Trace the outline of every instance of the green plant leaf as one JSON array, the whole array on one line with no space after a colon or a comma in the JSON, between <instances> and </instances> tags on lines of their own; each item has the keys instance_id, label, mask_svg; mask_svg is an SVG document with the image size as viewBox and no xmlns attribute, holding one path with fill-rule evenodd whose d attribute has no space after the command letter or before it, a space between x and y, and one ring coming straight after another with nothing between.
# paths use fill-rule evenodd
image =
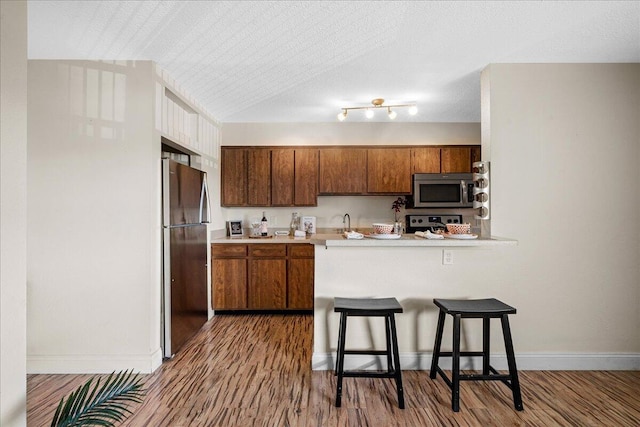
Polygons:
<instances>
[{"instance_id":1,"label":"green plant leaf","mask_svg":"<svg viewBox=\"0 0 640 427\"><path fill-rule=\"evenodd\" d=\"M66 401L62 398L57 408L50 427L102 426L111 427L127 418L132 413L128 406L133 403L141 403L146 392L143 388L142 378L133 374L133 370L110 373L102 386L99 378L92 387L93 378L89 380L69 395Z\"/></svg>"}]
</instances>

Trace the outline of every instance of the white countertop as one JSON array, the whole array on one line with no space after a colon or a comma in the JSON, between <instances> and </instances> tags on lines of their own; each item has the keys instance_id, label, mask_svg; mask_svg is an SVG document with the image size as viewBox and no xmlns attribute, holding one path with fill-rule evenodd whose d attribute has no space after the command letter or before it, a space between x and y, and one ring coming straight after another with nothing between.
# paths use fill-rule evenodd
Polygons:
<instances>
[{"instance_id":1,"label":"white countertop","mask_svg":"<svg viewBox=\"0 0 640 427\"><path fill-rule=\"evenodd\" d=\"M232 237L225 236L227 237L212 238L210 242L212 244L284 244L295 244L299 243L304 244L311 244L311 238L307 237L278 236L274 236L267 238L251 238L245 235L246 236Z\"/></svg>"},{"instance_id":2,"label":"white countertop","mask_svg":"<svg viewBox=\"0 0 640 427\"><path fill-rule=\"evenodd\" d=\"M311 237L310 243L327 247L467 247L517 245L517 240L493 236L489 238L484 237L480 237L470 240L460 240L448 238L442 239L427 239L410 234L405 234L400 239L382 240L365 237L362 239L346 239L343 235L337 234L316 234Z\"/></svg>"}]
</instances>

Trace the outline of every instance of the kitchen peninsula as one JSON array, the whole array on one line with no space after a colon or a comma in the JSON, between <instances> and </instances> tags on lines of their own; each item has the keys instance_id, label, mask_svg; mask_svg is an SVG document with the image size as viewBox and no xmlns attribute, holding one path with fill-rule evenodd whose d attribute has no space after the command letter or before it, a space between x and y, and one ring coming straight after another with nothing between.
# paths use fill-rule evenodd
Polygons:
<instances>
[{"instance_id":1,"label":"kitchen peninsula","mask_svg":"<svg viewBox=\"0 0 640 427\"><path fill-rule=\"evenodd\" d=\"M487 266L515 250L517 240L492 237L472 240L429 240L409 234L395 240L376 240L372 239L350 240L336 234L317 234L310 239L315 246L314 315L314 343L312 367L317 370L334 369L339 317L333 310L334 297L396 297L405 311L396 317L402 369L428 369L434 340L437 310L432 302L433 298L478 298L490 296L501 296L502 281L487 284ZM358 348L384 348L384 328L377 318L356 318L350 324L347 347ZM346 358L346 369L380 367L374 355ZM464 329L468 347L481 347L483 343L473 341L482 334L469 332L482 325L471 322ZM444 252L449 256L445 266Z\"/></svg>"}]
</instances>

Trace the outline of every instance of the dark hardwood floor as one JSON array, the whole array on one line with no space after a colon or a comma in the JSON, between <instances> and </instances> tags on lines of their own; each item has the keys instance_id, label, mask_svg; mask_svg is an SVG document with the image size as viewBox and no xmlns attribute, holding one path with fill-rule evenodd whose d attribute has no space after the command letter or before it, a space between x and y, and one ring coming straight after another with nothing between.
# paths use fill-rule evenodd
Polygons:
<instances>
[{"instance_id":1,"label":"dark hardwood floor","mask_svg":"<svg viewBox=\"0 0 640 427\"><path fill-rule=\"evenodd\" d=\"M427 371L403 371L406 409L398 409L393 379L345 378L342 408L334 407L335 379L332 371L310 371L313 319L311 315L218 315L201 330L173 360L165 363L153 374L145 377L147 396L142 404L132 408L134 414L123 424L127 426L437 426L640 426L640 371L520 371L520 377L525 411L514 411L510 391L498 382L466 382L461 385L461 409L458 414L451 411L449 390L441 379L431 380ZM58 401L90 377L86 375L28 375L28 426L48 426Z\"/></svg>"}]
</instances>

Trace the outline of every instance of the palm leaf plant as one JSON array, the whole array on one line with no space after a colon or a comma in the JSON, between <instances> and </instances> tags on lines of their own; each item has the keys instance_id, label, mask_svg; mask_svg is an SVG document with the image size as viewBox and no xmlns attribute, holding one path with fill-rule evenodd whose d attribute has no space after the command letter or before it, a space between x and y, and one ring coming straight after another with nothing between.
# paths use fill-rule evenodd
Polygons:
<instances>
[{"instance_id":1,"label":"palm leaf plant","mask_svg":"<svg viewBox=\"0 0 640 427\"><path fill-rule=\"evenodd\" d=\"M88 381L70 394L66 400L62 398L56 410L51 427L98 426L114 426L116 422L121 422L133 413L129 410L129 405L133 403L141 403L146 391L143 389L142 378L133 374L133 370L127 371L111 372L101 387L99 377L92 387L93 378Z\"/></svg>"}]
</instances>

